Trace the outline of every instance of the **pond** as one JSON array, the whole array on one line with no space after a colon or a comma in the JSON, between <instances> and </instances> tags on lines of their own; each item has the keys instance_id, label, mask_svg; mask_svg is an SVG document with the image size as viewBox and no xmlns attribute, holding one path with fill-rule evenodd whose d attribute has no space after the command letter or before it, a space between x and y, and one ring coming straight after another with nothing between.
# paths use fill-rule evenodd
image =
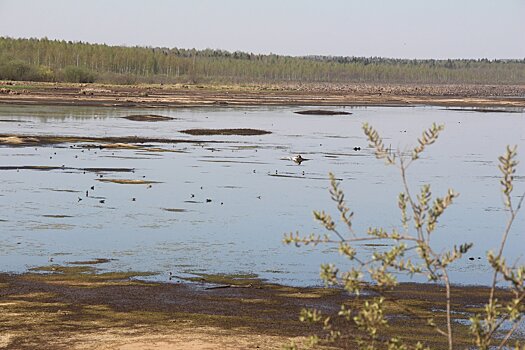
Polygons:
<instances>
[{"instance_id":1,"label":"pond","mask_svg":"<svg viewBox=\"0 0 525 350\"><path fill-rule=\"evenodd\" d=\"M340 180L349 206L354 212L354 230L364 232L369 226L400 227L397 195L402 188L398 170L376 159L361 129L365 121L377 128L389 147L404 149L414 146L422 131L434 122L446 125L440 138L409 170L408 179L413 190L425 183L430 183L434 194L443 195L451 187L461 195L442 218L433 239L438 251L465 242L474 242L474 248L451 268L453 282L467 284L485 284L491 279L484 253L497 247L508 214L503 209L497 157L504 153L506 144L517 144L520 162L516 178L514 198L524 192L525 114L521 111L482 113L469 110L448 110L436 107L376 107L332 108L352 115L297 115L298 107L211 107L150 110L94 107L0 106L0 133L23 135L60 135L90 137L136 136L190 141L169 143L153 143L135 148L99 148L81 141L44 146L0 146L0 265L3 272L23 272L32 267L103 258L112 260L96 266L102 270L147 271L158 273L152 279L167 282L169 272L176 276L198 273L251 273L274 282L295 285L319 285L319 264L331 262L346 266L334 247L323 246L299 248L282 244L283 234L298 231L303 234L325 233L313 219L312 211L323 209L337 217L335 205L330 199L328 173L333 172ZM521 257L525 250L525 213L521 213L511 233L505 253L512 262ZM232 135L188 135L180 130L200 129L245 128L268 130L270 134L248 136ZM127 120L121 117L148 113L175 118L156 122ZM310 160L297 164L287 158L297 154ZM362 245L363 251L376 248Z\"/></svg>"}]
</instances>

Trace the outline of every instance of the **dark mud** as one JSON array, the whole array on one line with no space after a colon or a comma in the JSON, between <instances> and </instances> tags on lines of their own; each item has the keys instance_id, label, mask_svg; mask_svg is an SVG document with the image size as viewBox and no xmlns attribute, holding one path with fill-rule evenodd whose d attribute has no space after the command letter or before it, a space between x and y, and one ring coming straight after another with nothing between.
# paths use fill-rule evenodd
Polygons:
<instances>
[{"instance_id":1,"label":"dark mud","mask_svg":"<svg viewBox=\"0 0 525 350\"><path fill-rule=\"evenodd\" d=\"M260 135L271 134L271 132L266 130L254 129L242 128L244 129L190 129L179 131L182 133L193 135L195 136L200 135L226 135L247 136L253 136Z\"/></svg>"},{"instance_id":2,"label":"dark mud","mask_svg":"<svg viewBox=\"0 0 525 350\"><path fill-rule=\"evenodd\" d=\"M22 120L6 119L0 119L0 123L28 123L29 121Z\"/></svg>"},{"instance_id":3,"label":"dark mud","mask_svg":"<svg viewBox=\"0 0 525 350\"><path fill-rule=\"evenodd\" d=\"M166 144L185 143L195 144L221 142L219 141L204 141L196 140L176 139L154 138L149 138L133 136L115 137L92 137L70 136L62 136L58 135L54 136L36 135L24 135L0 134L0 145L6 145L11 147L44 146L68 143L105 143L113 145L156 143ZM96 147L101 148L104 146L98 144ZM85 145L80 147L86 147Z\"/></svg>"},{"instance_id":4,"label":"dark mud","mask_svg":"<svg viewBox=\"0 0 525 350\"><path fill-rule=\"evenodd\" d=\"M137 185L146 184L150 184L161 183L157 181L156 181L137 179L115 179L99 178L95 181L112 183L119 184L133 184Z\"/></svg>"},{"instance_id":5,"label":"dark mud","mask_svg":"<svg viewBox=\"0 0 525 350\"><path fill-rule=\"evenodd\" d=\"M66 171L93 172L95 173L106 172L134 172L134 168L114 168L110 167L106 168L81 168L61 166L47 166L31 165L29 166L0 166L0 171L2 170L6 171L13 170L19 171L20 170L48 171L53 171L57 170Z\"/></svg>"},{"instance_id":6,"label":"dark mud","mask_svg":"<svg viewBox=\"0 0 525 350\"><path fill-rule=\"evenodd\" d=\"M132 115L124 117L121 117L124 119L141 122L151 122L168 121L176 119L174 118L165 116L149 114L145 114L147 115Z\"/></svg>"},{"instance_id":7,"label":"dark mud","mask_svg":"<svg viewBox=\"0 0 525 350\"><path fill-rule=\"evenodd\" d=\"M68 264L75 265L95 265L108 263L114 260L115 259L101 258L97 258L95 259L83 261L76 261L68 262Z\"/></svg>"},{"instance_id":8,"label":"dark mud","mask_svg":"<svg viewBox=\"0 0 525 350\"><path fill-rule=\"evenodd\" d=\"M242 330L256 336L269 335L289 338L323 332L319 326L301 323L297 317L303 307L316 308L326 314L336 314L344 302L349 308L357 306L355 299L341 290L332 288L300 288L268 283L254 275L199 275L182 279L166 272L166 283L150 283L139 280L148 274L133 272L101 273L90 264L105 263L105 259L96 259L74 266L51 265L34 268L32 272L20 275L0 274L0 302L4 311L0 314L4 334L10 334L10 348L33 349L36 343L40 349L55 349L57 339L67 339L68 343L59 348L73 348L79 333L88 335L107 330L136 332L140 329L147 334L176 332L186 325L193 329L200 327L217 327L234 335ZM434 348L447 348L446 338L439 335L423 321L431 316L439 327L444 325L445 292L443 287L430 284L402 284L396 290L384 293L385 315L391 323L386 336L397 335L409 343L419 340ZM452 291L455 314L453 326L457 347L470 346L466 322L472 313L480 311L490 291L483 287L454 287ZM496 294L500 301L509 300L510 294L500 290ZM335 344L336 348L354 348L352 342L347 341ZM353 326L346 325L348 332L353 332ZM274 344L277 349L284 344Z\"/></svg>"},{"instance_id":9,"label":"dark mud","mask_svg":"<svg viewBox=\"0 0 525 350\"><path fill-rule=\"evenodd\" d=\"M305 110L303 111L298 111L294 112L294 113L302 115L323 115L327 116L340 115L350 115L353 113L341 111L321 110Z\"/></svg>"},{"instance_id":10,"label":"dark mud","mask_svg":"<svg viewBox=\"0 0 525 350\"><path fill-rule=\"evenodd\" d=\"M181 213L186 212L187 212L187 209L177 208L162 208L162 210L169 212Z\"/></svg>"},{"instance_id":11,"label":"dark mud","mask_svg":"<svg viewBox=\"0 0 525 350\"><path fill-rule=\"evenodd\" d=\"M456 111L468 112L489 113L525 113L525 111L522 107L521 109L517 108L446 108L443 110Z\"/></svg>"}]
</instances>

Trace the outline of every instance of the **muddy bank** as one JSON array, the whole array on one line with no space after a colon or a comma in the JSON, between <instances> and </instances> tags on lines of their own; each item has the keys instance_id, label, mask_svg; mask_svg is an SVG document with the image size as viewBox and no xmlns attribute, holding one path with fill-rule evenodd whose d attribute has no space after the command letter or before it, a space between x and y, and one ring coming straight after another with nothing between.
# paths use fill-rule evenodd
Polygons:
<instances>
[{"instance_id":1,"label":"muddy bank","mask_svg":"<svg viewBox=\"0 0 525 350\"><path fill-rule=\"evenodd\" d=\"M133 115L122 117L124 119L141 122L150 122L167 121L174 120L175 118L164 116L158 115L148 114L146 115Z\"/></svg>"},{"instance_id":2,"label":"muddy bank","mask_svg":"<svg viewBox=\"0 0 525 350\"><path fill-rule=\"evenodd\" d=\"M307 335L321 330L315 326L308 326L298 321L300 308L313 307L328 312L337 312L342 301L352 305L352 300L338 289L298 288L266 283L253 275L197 275L183 280L166 271L165 283L148 283L136 278L149 274L133 272L98 273L93 264L105 263L108 259L95 259L70 266L51 265L36 268L31 272L19 275L0 274L0 300L3 310L0 316L3 326L2 345L15 349L30 349L37 345L42 349L67 349L84 347L88 338L90 348L111 348L138 343L147 339L165 344L165 348L191 348L189 340L197 338L211 349L225 347L235 349L255 348L278 349L292 338L300 340ZM428 284L402 284L397 291L386 294L386 309L391 321L391 330L410 341L417 339L437 348L446 348L445 339L421 324L418 318L432 315L438 324L444 322L444 292L442 287ZM453 292L454 309L458 311L454 325L458 346L468 346L467 327L459 323L481 307L488 294L488 289L480 287L454 287ZM337 348L352 347L350 343L339 343ZM499 299L505 299L509 296L500 291ZM109 332L112 336L100 337Z\"/></svg>"},{"instance_id":3,"label":"muddy bank","mask_svg":"<svg viewBox=\"0 0 525 350\"><path fill-rule=\"evenodd\" d=\"M105 145L82 145L78 147L95 148L132 148L134 144L159 143L164 144L187 143L197 144L200 143L209 143L220 142L218 141L207 141L195 140L177 139L155 138L150 138L133 136L115 137L93 137L71 136L54 135L50 136L46 135L24 135L0 134L0 145L17 146L41 146L54 145L68 143L105 143Z\"/></svg>"},{"instance_id":4,"label":"muddy bank","mask_svg":"<svg viewBox=\"0 0 525 350\"><path fill-rule=\"evenodd\" d=\"M299 83L256 85L206 85L200 84L190 85L186 84L166 85L114 85L20 82L0 82L0 88L9 84L23 85L25 89L16 94L0 94L0 103L30 105L65 105L123 107L166 107L189 106L215 106L219 105L236 106L274 105L317 106L399 106L428 105L459 107L471 106L484 107L525 107L525 85L428 85L406 84L346 84L320 83L303 84ZM85 90L90 88L90 93L86 95Z\"/></svg>"},{"instance_id":5,"label":"muddy bank","mask_svg":"<svg viewBox=\"0 0 525 350\"><path fill-rule=\"evenodd\" d=\"M112 183L119 184L134 184L138 185L145 184L154 184L159 183L158 181L144 180L138 179L140 180L134 179L115 179L99 178L95 181Z\"/></svg>"},{"instance_id":6,"label":"muddy bank","mask_svg":"<svg viewBox=\"0 0 525 350\"><path fill-rule=\"evenodd\" d=\"M446 108L443 110L455 111L468 112L489 113L525 113L524 109L522 108L518 108L514 109L510 108Z\"/></svg>"},{"instance_id":7,"label":"muddy bank","mask_svg":"<svg viewBox=\"0 0 525 350\"><path fill-rule=\"evenodd\" d=\"M189 129L179 131L183 133L196 136L209 135L226 135L249 136L253 136L269 134L271 133L270 131L255 129L242 128L240 129Z\"/></svg>"},{"instance_id":8,"label":"muddy bank","mask_svg":"<svg viewBox=\"0 0 525 350\"><path fill-rule=\"evenodd\" d=\"M29 166L0 166L0 170L17 170L15 171L22 170L49 171L59 170L66 171L73 171L71 170L82 172L92 172L96 173L103 172L134 172L134 168L115 168L111 167L103 168L83 168L60 166L61 167L55 166L45 166L31 165Z\"/></svg>"},{"instance_id":9,"label":"muddy bank","mask_svg":"<svg viewBox=\"0 0 525 350\"><path fill-rule=\"evenodd\" d=\"M341 111L321 110L304 110L302 111L298 111L294 112L294 113L302 115L324 115L328 116L339 115L350 115L353 113Z\"/></svg>"}]
</instances>

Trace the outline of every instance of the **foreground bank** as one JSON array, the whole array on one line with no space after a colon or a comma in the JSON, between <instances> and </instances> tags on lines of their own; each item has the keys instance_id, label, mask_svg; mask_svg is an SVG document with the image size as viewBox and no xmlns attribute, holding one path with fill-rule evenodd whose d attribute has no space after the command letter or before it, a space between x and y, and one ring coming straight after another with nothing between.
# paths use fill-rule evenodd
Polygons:
<instances>
[{"instance_id":1,"label":"foreground bank","mask_svg":"<svg viewBox=\"0 0 525 350\"><path fill-rule=\"evenodd\" d=\"M252 276L202 275L182 280L173 275L170 283L148 283L140 280L141 273L97 273L92 261L66 266L53 265L37 268L31 272L17 275L0 274L0 293L2 333L0 337L1 346L14 349L134 349L153 347L169 349L256 349L278 349L294 340L299 343L304 342L307 335L321 330L298 321L298 315L302 307L315 307L327 313L336 312L343 301L352 306L352 300L339 289L301 288L271 284ZM421 323L420 318L432 314L437 323L444 323L444 295L441 287L429 284L403 284L398 290L386 294L386 305L392 333L401 334L407 341L420 340L435 348L444 348L446 339L440 336L430 327L414 326ZM454 291L456 313L454 325L458 345L469 346L466 321L471 314L481 308L489 292L485 287L456 287ZM350 343L339 343L336 347L352 347ZM508 295L501 291L500 298L504 300Z\"/></svg>"}]
</instances>

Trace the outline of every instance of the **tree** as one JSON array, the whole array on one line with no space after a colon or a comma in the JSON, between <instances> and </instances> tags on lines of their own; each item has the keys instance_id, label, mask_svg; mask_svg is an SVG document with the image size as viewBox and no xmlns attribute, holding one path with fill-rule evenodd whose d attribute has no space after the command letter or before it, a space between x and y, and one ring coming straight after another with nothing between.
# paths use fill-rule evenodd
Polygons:
<instances>
[{"instance_id":1,"label":"tree","mask_svg":"<svg viewBox=\"0 0 525 350\"><path fill-rule=\"evenodd\" d=\"M79 67L73 66L66 66L63 71L64 80L68 82L79 83L91 83L95 81L95 75L87 69Z\"/></svg>"},{"instance_id":2,"label":"tree","mask_svg":"<svg viewBox=\"0 0 525 350\"><path fill-rule=\"evenodd\" d=\"M408 183L406 174L411 164L418 160L427 147L434 143L443 129L442 125L434 125L424 132L410 154L401 152L391 153L385 146L378 132L368 124L364 124L363 129L377 158L399 168L404 190L398 195L398 205L401 217L401 228L389 231L379 227L370 227L366 233L355 232L352 227L353 212L347 207L344 194L333 174L330 174L331 182L330 194L337 207L341 221L350 234L344 236L331 216L323 211L314 211L314 217L329 233L304 237L292 233L284 237L284 243L300 245L317 244L337 245L339 252L353 263L350 269L342 272L334 264L321 265L321 277L327 286L339 286L352 295L352 309L343 304L338 314L333 317L324 315L318 310L302 310L301 320L322 323L325 331L324 341L336 341L350 338L360 349L418 349L429 348L422 342L407 342L395 335L391 335L385 331L389 323L384 307L385 295L399 285L396 274L425 275L429 281L445 285L446 309L444 322L437 321L431 316L423 317L421 327L427 326L445 338L449 350L454 349L455 341L452 324L452 282L449 277L448 267L472 248L473 243L465 243L444 252L438 252L433 249L432 238L436 232L438 222L446 210L454 201L458 194L451 189L442 197L433 198L430 185L423 185L415 197ZM501 183L505 209L510 213L497 252L488 251L487 258L493 270L493 277L487 302L483 310L470 317L470 332L473 345L480 349L505 349L524 319L525 313L525 265L507 265L503 253L507 238L525 197L525 193L519 197L518 203L514 204L511 196L517 160L516 147L507 147L505 155L499 158L502 175ZM391 246L390 250L365 252L355 247L358 242L388 242ZM511 297L507 300L498 300L496 291L502 280ZM417 251L417 258L413 260L406 257L407 251ZM322 339L317 335L311 337L311 344L316 344ZM363 292L371 293L372 297L362 298ZM352 333L340 324L351 325Z\"/></svg>"}]
</instances>

